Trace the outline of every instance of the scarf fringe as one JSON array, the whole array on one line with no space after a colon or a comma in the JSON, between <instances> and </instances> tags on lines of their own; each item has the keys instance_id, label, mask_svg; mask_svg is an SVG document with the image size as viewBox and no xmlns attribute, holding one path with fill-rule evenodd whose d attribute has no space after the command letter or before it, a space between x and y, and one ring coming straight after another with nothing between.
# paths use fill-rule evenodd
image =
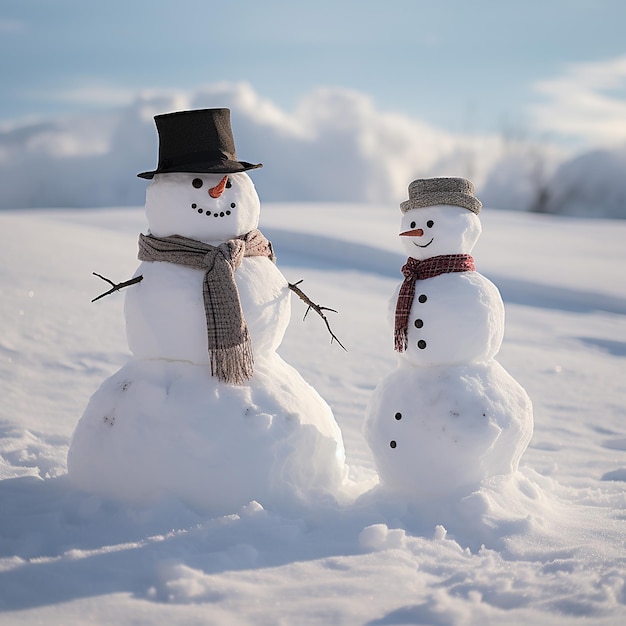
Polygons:
<instances>
[{"instance_id":1,"label":"scarf fringe","mask_svg":"<svg viewBox=\"0 0 626 626\"><path fill-rule=\"evenodd\" d=\"M394 344L395 350L401 353L408 348L408 328L396 328L394 335Z\"/></svg>"},{"instance_id":2,"label":"scarf fringe","mask_svg":"<svg viewBox=\"0 0 626 626\"><path fill-rule=\"evenodd\" d=\"M249 336L243 343L227 348L210 349L210 359L212 375L217 377L221 381L230 384L243 384L252 377L254 369L254 362L252 344Z\"/></svg>"}]
</instances>

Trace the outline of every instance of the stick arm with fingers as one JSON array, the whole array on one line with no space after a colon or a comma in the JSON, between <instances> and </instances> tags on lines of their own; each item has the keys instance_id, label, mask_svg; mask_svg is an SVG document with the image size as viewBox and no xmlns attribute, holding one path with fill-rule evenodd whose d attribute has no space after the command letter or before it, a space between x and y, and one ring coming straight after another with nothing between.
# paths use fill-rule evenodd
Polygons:
<instances>
[{"instance_id":1,"label":"stick arm with fingers","mask_svg":"<svg viewBox=\"0 0 626 626\"><path fill-rule=\"evenodd\" d=\"M334 340L343 350L348 351L331 329L330 323L324 311L337 312L334 308L325 307L315 303L298 287L303 281L301 280L295 283L288 283L288 287L308 306L303 318L304 320L312 309L322 318L331 336L331 344ZM118 283L115 283L109 279L93 271L92 274L111 285L111 288L90 301L93 303L104 297L131 285L141 282L143 278L142 274L129 280Z\"/></svg>"},{"instance_id":2,"label":"stick arm with fingers","mask_svg":"<svg viewBox=\"0 0 626 626\"><path fill-rule=\"evenodd\" d=\"M301 280L295 283L288 283L289 289L293 291L308 307L303 318L305 320L310 310L314 310L323 320L331 336L331 342L336 341L341 348L347 351L345 347L337 337L332 330L328 319L324 313L324 311L329 311L337 313L337 311L328 307L321 306L315 303L298 287L303 281Z\"/></svg>"},{"instance_id":3,"label":"stick arm with fingers","mask_svg":"<svg viewBox=\"0 0 626 626\"><path fill-rule=\"evenodd\" d=\"M142 275L137 276L127 281L119 283L115 283L109 279L93 271L92 274L103 280L108 283L112 286L109 290L101 294L95 298L91 300L92 303L125 287L142 282L140 281L144 279Z\"/></svg>"}]
</instances>

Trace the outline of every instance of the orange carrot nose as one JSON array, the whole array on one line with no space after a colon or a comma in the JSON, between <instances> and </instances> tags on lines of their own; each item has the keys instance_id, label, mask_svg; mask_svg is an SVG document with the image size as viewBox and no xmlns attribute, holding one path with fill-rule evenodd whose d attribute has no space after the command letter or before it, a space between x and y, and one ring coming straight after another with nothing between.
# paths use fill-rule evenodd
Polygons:
<instances>
[{"instance_id":1,"label":"orange carrot nose","mask_svg":"<svg viewBox=\"0 0 626 626\"><path fill-rule=\"evenodd\" d=\"M209 195L213 198L219 198L223 192L225 188L226 184L228 180L228 176L224 176L221 180L215 187L211 187L208 191Z\"/></svg>"},{"instance_id":2,"label":"orange carrot nose","mask_svg":"<svg viewBox=\"0 0 626 626\"><path fill-rule=\"evenodd\" d=\"M419 228L415 229L406 231L400 233L399 236L411 236L418 237L423 236L424 232L423 229Z\"/></svg>"}]
</instances>

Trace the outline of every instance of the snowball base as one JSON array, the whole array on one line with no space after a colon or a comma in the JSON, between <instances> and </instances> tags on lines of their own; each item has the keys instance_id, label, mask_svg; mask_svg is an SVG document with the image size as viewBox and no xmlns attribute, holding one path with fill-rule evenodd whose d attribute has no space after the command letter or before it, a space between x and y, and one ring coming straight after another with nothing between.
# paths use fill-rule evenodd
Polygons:
<instances>
[{"instance_id":1,"label":"snowball base","mask_svg":"<svg viewBox=\"0 0 626 626\"><path fill-rule=\"evenodd\" d=\"M193 506L219 514L232 513L254 499L266 506L306 502L337 493L347 472L341 432L328 405L295 369L274 355L255 365L255 374L247 384L238 386L223 384L211 376L209 367L178 361L134 359L105 381L92 397L75 430L68 455L69 478L77 487L96 494L116 499L149 504L163 498L176 497Z\"/></svg>"},{"instance_id":2,"label":"snowball base","mask_svg":"<svg viewBox=\"0 0 626 626\"><path fill-rule=\"evenodd\" d=\"M450 493L477 485L483 480L494 476L511 474L517 470L519 460L531 439L533 426L532 404L525 391L498 362L493 360L482 363L424 368L402 365L379 383L372 396L366 412L365 435L374 455L383 488L421 497Z\"/></svg>"}]
</instances>

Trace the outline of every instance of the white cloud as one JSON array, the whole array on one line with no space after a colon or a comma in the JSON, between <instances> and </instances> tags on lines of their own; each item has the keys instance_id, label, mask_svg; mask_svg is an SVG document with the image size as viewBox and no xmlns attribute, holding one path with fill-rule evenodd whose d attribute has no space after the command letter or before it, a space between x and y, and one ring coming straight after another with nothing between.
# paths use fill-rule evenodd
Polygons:
<instances>
[{"instance_id":1,"label":"white cloud","mask_svg":"<svg viewBox=\"0 0 626 626\"><path fill-rule=\"evenodd\" d=\"M608 61L572 65L562 76L536 84L536 90L547 98L546 102L535 107L532 111L536 125L540 130L564 135L591 145L603 144L607 145L620 143L626 140L626 60L626 55Z\"/></svg>"},{"instance_id":2,"label":"white cloud","mask_svg":"<svg viewBox=\"0 0 626 626\"><path fill-rule=\"evenodd\" d=\"M54 90L48 90L44 92L32 90L26 90L22 92L24 96L38 99L43 98L51 102L58 102L103 107L126 105L132 102L137 96L136 89L128 88L113 84L94 80L90 78L83 78L72 81L69 85L55 85Z\"/></svg>"}]
</instances>

